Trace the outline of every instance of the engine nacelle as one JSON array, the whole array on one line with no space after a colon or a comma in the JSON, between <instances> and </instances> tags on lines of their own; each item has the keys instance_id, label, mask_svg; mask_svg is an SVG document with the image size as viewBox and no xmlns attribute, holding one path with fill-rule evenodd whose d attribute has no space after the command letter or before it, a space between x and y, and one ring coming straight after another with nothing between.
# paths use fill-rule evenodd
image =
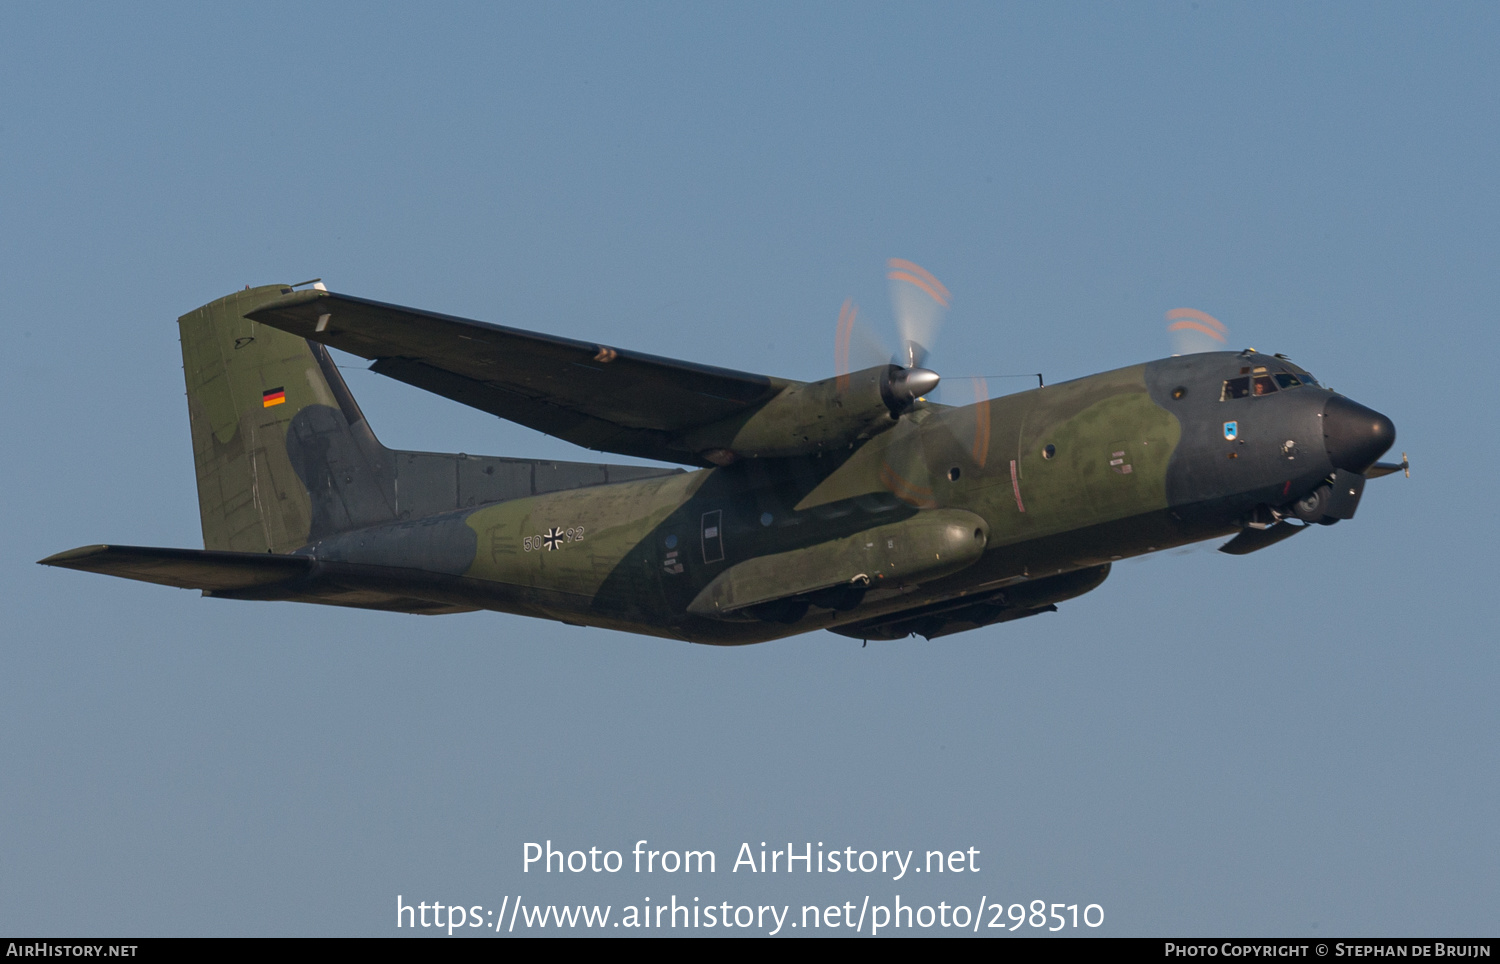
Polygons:
<instances>
[{"instance_id":1,"label":"engine nacelle","mask_svg":"<svg viewBox=\"0 0 1500 964\"><path fill-rule=\"evenodd\" d=\"M925 509L902 521L875 527L846 537L780 553L752 558L731 566L703 589L687 608L690 613L727 618L781 600L798 601L803 613L809 601L819 604L816 594L846 586L860 593L922 583L957 572L979 560L987 543L987 525L981 516L961 509ZM830 599L828 608L846 608Z\"/></svg>"},{"instance_id":2,"label":"engine nacelle","mask_svg":"<svg viewBox=\"0 0 1500 964\"><path fill-rule=\"evenodd\" d=\"M893 365L884 365L809 383L793 383L757 410L689 432L673 442L676 447L699 454L709 462L722 465L743 458L787 457L845 448L893 427L901 415L911 410L917 400L935 387L940 378L926 369L908 369Z\"/></svg>"}]
</instances>

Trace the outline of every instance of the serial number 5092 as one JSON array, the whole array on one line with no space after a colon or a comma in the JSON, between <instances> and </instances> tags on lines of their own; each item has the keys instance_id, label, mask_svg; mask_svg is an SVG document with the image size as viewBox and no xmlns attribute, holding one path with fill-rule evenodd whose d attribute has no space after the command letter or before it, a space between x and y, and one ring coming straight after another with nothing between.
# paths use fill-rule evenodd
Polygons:
<instances>
[{"instance_id":1,"label":"serial number 5092","mask_svg":"<svg viewBox=\"0 0 1500 964\"><path fill-rule=\"evenodd\" d=\"M584 536L584 527L579 526L570 528L552 527L546 533L523 537L523 551L528 552L540 550L545 551L551 551L562 547L567 544L582 541Z\"/></svg>"}]
</instances>

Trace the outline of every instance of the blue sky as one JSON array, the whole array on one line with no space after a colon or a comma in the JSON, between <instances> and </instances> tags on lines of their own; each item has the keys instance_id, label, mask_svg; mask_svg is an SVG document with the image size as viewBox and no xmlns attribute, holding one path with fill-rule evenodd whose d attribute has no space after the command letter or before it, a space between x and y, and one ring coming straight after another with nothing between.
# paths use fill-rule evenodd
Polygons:
<instances>
[{"instance_id":1,"label":"blue sky","mask_svg":"<svg viewBox=\"0 0 1500 964\"><path fill-rule=\"evenodd\" d=\"M1489 412L1497 310L1500 13L1490 4L916 5L8 5L0 10L0 371L13 406L0 428L11 474L0 580L7 618L0 685L0 927L34 934L392 934L395 896L497 907L502 898L617 904L671 896L758 903L879 899L1099 902L1110 934L1491 934L1497 893L1496 524L1486 483L1497 471ZM1049 615L945 639L868 646L823 633L727 651L486 613L432 618L229 601L33 565L49 553L88 543L201 546L175 317L240 286L322 277L336 291L736 368L811 380L831 374L835 317L846 296L889 327L882 266L893 255L923 263L955 293L931 366L948 375L1041 371L1053 382L1166 354L1163 312L1190 305L1222 318L1237 343L1287 353L1338 390L1391 416L1414 473L1372 482L1356 519L1245 558L1200 547L1118 565L1105 586ZM643 837L664 848L734 850L763 840L873 849L979 848L983 870L962 881L846 879L522 874L523 842L626 850ZM383 442L396 448L587 459L578 449L355 369L346 376Z\"/></svg>"}]
</instances>

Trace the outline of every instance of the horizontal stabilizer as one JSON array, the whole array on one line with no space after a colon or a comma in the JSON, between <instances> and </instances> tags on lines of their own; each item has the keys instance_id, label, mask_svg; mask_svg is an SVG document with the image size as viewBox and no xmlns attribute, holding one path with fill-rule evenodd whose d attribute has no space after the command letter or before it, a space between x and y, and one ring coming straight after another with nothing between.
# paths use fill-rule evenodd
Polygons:
<instances>
[{"instance_id":1,"label":"horizontal stabilizer","mask_svg":"<svg viewBox=\"0 0 1500 964\"><path fill-rule=\"evenodd\" d=\"M376 566L320 562L308 556L173 548L97 545L77 548L39 560L41 564L97 573L187 589L197 589L215 597L291 601L420 614L467 612L481 607L468 598L453 576Z\"/></svg>"},{"instance_id":2,"label":"horizontal stabilizer","mask_svg":"<svg viewBox=\"0 0 1500 964\"><path fill-rule=\"evenodd\" d=\"M314 561L308 557L259 553L128 546L95 545L70 550L40 560L40 564L93 572L181 588L214 591L241 590L267 586L305 577L310 573Z\"/></svg>"}]
</instances>

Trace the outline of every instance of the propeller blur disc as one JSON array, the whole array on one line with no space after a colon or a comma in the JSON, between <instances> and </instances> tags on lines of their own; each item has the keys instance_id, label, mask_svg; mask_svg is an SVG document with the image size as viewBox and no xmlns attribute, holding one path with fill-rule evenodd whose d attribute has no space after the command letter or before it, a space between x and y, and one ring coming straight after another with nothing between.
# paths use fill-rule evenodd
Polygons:
<instances>
[{"instance_id":1,"label":"propeller blur disc","mask_svg":"<svg viewBox=\"0 0 1500 964\"><path fill-rule=\"evenodd\" d=\"M887 276L900 342L896 363L907 368L922 367L935 340L939 326L951 303L951 295L947 288L927 270L908 260L893 258L887 262Z\"/></svg>"},{"instance_id":2,"label":"propeller blur disc","mask_svg":"<svg viewBox=\"0 0 1500 964\"><path fill-rule=\"evenodd\" d=\"M1172 340L1174 354L1181 355L1224 350L1228 347L1227 340L1228 329L1222 322L1205 312L1191 308L1177 308L1166 312L1167 330Z\"/></svg>"},{"instance_id":3,"label":"propeller blur disc","mask_svg":"<svg viewBox=\"0 0 1500 964\"><path fill-rule=\"evenodd\" d=\"M951 435L959 447L978 468L984 468L988 460L991 438L989 402L992 396L985 377L952 377L945 380L937 394L937 401L951 410L941 413L941 424Z\"/></svg>"},{"instance_id":4,"label":"propeller blur disc","mask_svg":"<svg viewBox=\"0 0 1500 964\"><path fill-rule=\"evenodd\" d=\"M836 333L835 356L835 374L842 377L867 368L889 363L892 353L859 317L858 306L849 298L843 304L840 310Z\"/></svg>"}]
</instances>

